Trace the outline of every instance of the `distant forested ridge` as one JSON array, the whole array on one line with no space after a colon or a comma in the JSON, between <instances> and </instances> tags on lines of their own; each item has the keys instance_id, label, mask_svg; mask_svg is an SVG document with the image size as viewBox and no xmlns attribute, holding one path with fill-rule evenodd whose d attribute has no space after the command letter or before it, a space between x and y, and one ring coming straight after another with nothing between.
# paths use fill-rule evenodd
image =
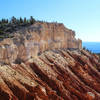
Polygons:
<instances>
[{"instance_id":1,"label":"distant forested ridge","mask_svg":"<svg viewBox=\"0 0 100 100\"><path fill-rule=\"evenodd\" d=\"M29 19L25 18L27 17L21 18L23 17L17 18L13 16L10 20L8 19L4 19L4 18L0 20L0 38L8 38L13 36L13 35L9 33L12 33L17 30L22 28L23 27L29 26L35 23L36 21L31 15Z\"/></svg>"}]
</instances>

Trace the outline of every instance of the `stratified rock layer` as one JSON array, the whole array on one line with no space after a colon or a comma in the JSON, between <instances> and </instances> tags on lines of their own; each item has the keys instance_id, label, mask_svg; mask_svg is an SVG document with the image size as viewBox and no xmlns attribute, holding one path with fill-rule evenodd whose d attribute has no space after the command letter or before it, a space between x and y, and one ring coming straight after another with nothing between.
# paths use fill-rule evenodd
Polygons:
<instances>
[{"instance_id":1,"label":"stratified rock layer","mask_svg":"<svg viewBox=\"0 0 100 100\"><path fill-rule=\"evenodd\" d=\"M74 50L75 51L64 50L58 49L60 50L52 50L46 51L39 56L35 57L33 57L25 62L19 64L1 65L0 68L0 100L100 100L100 65L98 56L95 55L83 50L78 51Z\"/></svg>"},{"instance_id":2,"label":"stratified rock layer","mask_svg":"<svg viewBox=\"0 0 100 100\"><path fill-rule=\"evenodd\" d=\"M13 35L13 38L4 39L4 40L0 42L0 62L5 63L10 63L14 62L19 59L24 61L32 57L36 56L46 50L52 50L62 48L69 48L80 49L82 48L81 44L82 46L81 40L78 39L77 41L75 38L75 32L66 28L65 27L63 24L53 23L48 23L36 22L36 23L28 27L23 28L13 33L9 33Z\"/></svg>"}]
</instances>

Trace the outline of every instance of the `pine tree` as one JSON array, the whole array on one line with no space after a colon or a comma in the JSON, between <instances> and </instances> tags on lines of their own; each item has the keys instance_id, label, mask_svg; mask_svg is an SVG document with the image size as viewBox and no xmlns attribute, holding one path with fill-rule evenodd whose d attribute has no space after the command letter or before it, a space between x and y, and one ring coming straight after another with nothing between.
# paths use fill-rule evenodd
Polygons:
<instances>
[{"instance_id":1,"label":"pine tree","mask_svg":"<svg viewBox=\"0 0 100 100\"><path fill-rule=\"evenodd\" d=\"M20 23L23 23L23 19L20 17L19 21L20 19Z\"/></svg>"},{"instance_id":2,"label":"pine tree","mask_svg":"<svg viewBox=\"0 0 100 100\"><path fill-rule=\"evenodd\" d=\"M27 22L27 20L25 16L24 18L24 24L28 23Z\"/></svg>"},{"instance_id":3,"label":"pine tree","mask_svg":"<svg viewBox=\"0 0 100 100\"><path fill-rule=\"evenodd\" d=\"M17 19L13 16L11 19L11 23L17 24L15 23L17 23Z\"/></svg>"},{"instance_id":4,"label":"pine tree","mask_svg":"<svg viewBox=\"0 0 100 100\"><path fill-rule=\"evenodd\" d=\"M30 24L32 24L36 21L35 20L31 15L30 17Z\"/></svg>"}]
</instances>

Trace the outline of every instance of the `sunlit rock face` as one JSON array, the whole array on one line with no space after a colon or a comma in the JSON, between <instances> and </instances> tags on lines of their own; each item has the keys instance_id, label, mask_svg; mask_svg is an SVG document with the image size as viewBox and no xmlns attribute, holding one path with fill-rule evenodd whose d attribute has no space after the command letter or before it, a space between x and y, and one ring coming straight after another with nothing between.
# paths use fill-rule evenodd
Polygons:
<instances>
[{"instance_id":1,"label":"sunlit rock face","mask_svg":"<svg viewBox=\"0 0 100 100\"><path fill-rule=\"evenodd\" d=\"M14 62L18 59L25 61L30 58L36 56L41 53L47 50L52 50L62 48L68 48L81 49L82 48L82 44L80 39L76 40L75 37L75 32L66 28L63 24L55 23L50 23L36 22L35 24L28 27L23 28L11 34L14 34L14 37L10 39L4 39L4 40L0 42L0 62L9 63Z\"/></svg>"},{"instance_id":2,"label":"sunlit rock face","mask_svg":"<svg viewBox=\"0 0 100 100\"><path fill-rule=\"evenodd\" d=\"M70 51L65 49L59 49L57 50L52 50L46 51L41 54L38 56L31 57L31 58L24 62L19 63L21 64L16 64L12 63L7 65L0 65L0 100L100 100L100 62L98 56L95 55L83 50L74 50Z\"/></svg>"},{"instance_id":3,"label":"sunlit rock face","mask_svg":"<svg viewBox=\"0 0 100 100\"><path fill-rule=\"evenodd\" d=\"M13 33L14 37L5 39L4 40L0 42L0 100L100 100L100 60L98 56L82 49L82 44L80 39L75 39L75 32L66 28L63 24L51 23L36 22L35 24L28 27L23 28Z\"/></svg>"}]
</instances>

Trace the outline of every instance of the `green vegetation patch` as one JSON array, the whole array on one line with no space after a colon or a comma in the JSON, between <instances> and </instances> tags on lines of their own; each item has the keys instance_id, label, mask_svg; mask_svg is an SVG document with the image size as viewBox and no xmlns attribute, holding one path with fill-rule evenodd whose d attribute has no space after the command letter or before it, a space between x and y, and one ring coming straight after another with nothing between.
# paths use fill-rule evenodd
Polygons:
<instances>
[{"instance_id":1,"label":"green vegetation patch","mask_svg":"<svg viewBox=\"0 0 100 100\"><path fill-rule=\"evenodd\" d=\"M23 18L19 17L21 18L16 18L13 16L10 20L6 19L1 19L0 22L0 39L7 38L11 38L14 36L10 33L12 33L17 30L23 27L29 26L35 23L37 21L31 16L30 15L30 19L26 19L26 17Z\"/></svg>"}]
</instances>

